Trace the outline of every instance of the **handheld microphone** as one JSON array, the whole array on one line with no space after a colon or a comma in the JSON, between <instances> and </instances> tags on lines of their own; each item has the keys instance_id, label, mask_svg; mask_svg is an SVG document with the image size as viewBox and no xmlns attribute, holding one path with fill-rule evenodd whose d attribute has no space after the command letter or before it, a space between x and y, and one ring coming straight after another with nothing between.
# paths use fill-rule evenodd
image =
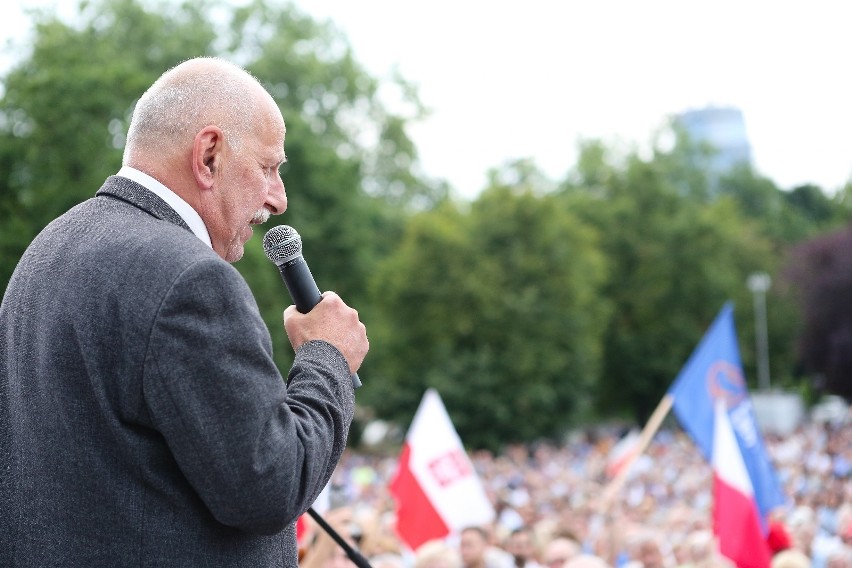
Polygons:
<instances>
[{"instance_id":1,"label":"handheld microphone","mask_svg":"<svg viewBox=\"0 0 852 568\"><path fill-rule=\"evenodd\" d=\"M297 231L288 225L279 225L268 230L263 239L263 247L266 255L278 268L294 304L299 312L307 313L321 301L322 297L308 266L302 255L302 240ZM352 381L354 388L361 387L361 382L356 372L352 376Z\"/></svg>"}]
</instances>

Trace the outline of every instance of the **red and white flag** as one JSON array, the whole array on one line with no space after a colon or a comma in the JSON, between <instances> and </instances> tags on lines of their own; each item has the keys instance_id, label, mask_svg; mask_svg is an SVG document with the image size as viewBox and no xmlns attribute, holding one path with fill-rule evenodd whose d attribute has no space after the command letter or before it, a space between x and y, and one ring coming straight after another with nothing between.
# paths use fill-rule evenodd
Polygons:
<instances>
[{"instance_id":1,"label":"red and white flag","mask_svg":"<svg viewBox=\"0 0 852 568\"><path fill-rule=\"evenodd\" d=\"M718 537L721 553L732 560L741 568L765 568L771 564L770 552L761 527L761 519L754 493L754 489L735 435L724 401L718 399L715 404L715 413L712 462L713 470L713 492L714 496L713 517L714 532Z\"/></svg>"},{"instance_id":2,"label":"red and white flag","mask_svg":"<svg viewBox=\"0 0 852 568\"><path fill-rule=\"evenodd\" d=\"M614 444L608 453L605 471L608 478L613 478L617 476L624 467L631 463L639 450L640 442L640 433L636 428L630 430L627 434Z\"/></svg>"},{"instance_id":3,"label":"red and white flag","mask_svg":"<svg viewBox=\"0 0 852 568\"><path fill-rule=\"evenodd\" d=\"M495 513L437 391L428 388L414 417L402 448L397 471L390 488L397 505L397 532L403 542L412 550L430 540L442 538L469 526L486 524L493 520Z\"/></svg>"}]
</instances>

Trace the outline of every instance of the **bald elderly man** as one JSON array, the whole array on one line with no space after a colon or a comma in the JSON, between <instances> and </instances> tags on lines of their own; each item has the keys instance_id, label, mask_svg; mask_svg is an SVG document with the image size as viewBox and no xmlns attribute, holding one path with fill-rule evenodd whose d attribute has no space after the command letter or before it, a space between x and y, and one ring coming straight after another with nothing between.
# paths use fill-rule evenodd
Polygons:
<instances>
[{"instance_id":1,"label":"bald elderly man","mask_svg":"<svg viewBox=\"0 0 852 568\"><path fill-rule=\"evenodd\" d=\"M278 168L284 161L285 124L276 103L251 74L221 59L201 58L187 61L166 72L141 97L132 116L121 171L107 179L96 195L53 221L34 239L17 265L0 306L0 567L297 566L294 520L309 507L329 479L343 451L354 409L353 375L368 352L367 333L356 312L330 291L309 314L299 314L292 305L283 311L284 326L296 356L286 380L273 363L271 340L248 286L231 263L240 258L255 226L286 210L287 199Z\"/></svg>"}]
</instances>

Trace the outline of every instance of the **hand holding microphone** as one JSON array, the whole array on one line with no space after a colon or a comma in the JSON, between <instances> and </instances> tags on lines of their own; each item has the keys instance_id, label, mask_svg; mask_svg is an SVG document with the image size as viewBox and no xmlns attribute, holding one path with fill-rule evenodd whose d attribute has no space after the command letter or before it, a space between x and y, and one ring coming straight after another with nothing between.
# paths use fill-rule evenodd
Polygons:
<instances>
[{"instance_id":1,"label":"hand holding microphone","mask_svg":"<svg viewBox=\"0 0 852 568\"><path fill-rule=\"evenodd\" d=\"M281 225L269 229L263 239L263 247L268 258L277 266L294 303L283 312L285 329L294 349L311 340L324 340L338 349L344 356L352 373L353 385L357 388L361 385L357 372L369 348L365 326L360 322L357 311L346 305L338 295L332 292L321 294L303 257L301 237L292 227Z\"/></svg>"}]
</instances>

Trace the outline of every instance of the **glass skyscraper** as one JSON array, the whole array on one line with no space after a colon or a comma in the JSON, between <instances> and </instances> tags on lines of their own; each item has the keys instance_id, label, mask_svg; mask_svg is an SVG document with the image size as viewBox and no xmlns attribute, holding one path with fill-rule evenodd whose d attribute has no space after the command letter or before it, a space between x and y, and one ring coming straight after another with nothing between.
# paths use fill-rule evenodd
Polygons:
<instances>
[{"instance_id":1,"label":"glass skyscraper","mask_svg":"<svg viewBox=\"0 0 852 568\"><path fill-rule=\"evenodd\" d=\"M751 165L751 149L746 132L745 123L742 112L738 109L733 107L706 107L706 108L691 110L681 113L677 117L679 123L694 142L705 143L712 147L716 152L709 159L709 173L718 175L726 172L738 164L744 164Z\"/></svg>"}]
</instances>

